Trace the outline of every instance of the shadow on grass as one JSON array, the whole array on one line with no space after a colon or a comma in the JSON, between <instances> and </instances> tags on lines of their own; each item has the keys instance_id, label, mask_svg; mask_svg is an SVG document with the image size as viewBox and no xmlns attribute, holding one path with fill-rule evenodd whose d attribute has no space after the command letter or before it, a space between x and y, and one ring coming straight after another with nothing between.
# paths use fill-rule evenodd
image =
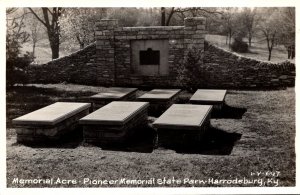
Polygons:
<instances>
[{"instance_id":1,"label":"shadow on grass","mask_svg":"<svg viewBox=\"0 0 300 195\"><path fill-rule=\"evenodd\" d=\"M70 148L74 149L80 145L87 146L94 146L99 147L104 150L127 152L152 153L155 148L157 148L158 143L158 139L156 131L150 127L146 127L141 130L136 132L127 142L120 144L112 144L108 145L84 143L82 136L82 131L78 130L69 133L63 136L60 140L56 141L30 143L21 143L26 146L34 148ZM177 153L192 154L217 155L230 155L235 144L241 137L242 135L238 133L229 133L217 128L211 127L207 132L202 138L201 141L193 141L187 140L183 141L179 144L173 145L172 143L173 139L170 136L170 142L166 144L159 143L160 147L160 150L169 149L176 151ZM18 145L20 143L16 143L12 145Z\"/></svg>"},{"instance_id":2,"label":"shadow on grass","mask_svg":"<svg viewBox=\"0 0 300 195\"><path fill-rule=\"evenodd\" d=\"M64 135L59 139L54 141L51 140L39 141L27 143L28 142L23 142L19 143L17 141L14 145L22 144L23 145L34 148L66 148L73 149L77 147L81 144L83 139L82 132L82 128L78 127L80 128L78 128L71 132L69 132Z\"/></svg>"},{"instance_id":3,"label":"shadow on grass","mask_svg":"<svg viewBox=\"0 0 300 195\"><path fill-rule=\"evenodd\" d=\"M211 115L212 118L217 118L234 119L242 119L242 117L247 110L246 108L238 108L230 106L226 104L224 104L221 110L213 110L212 114Z\"/></svg>"},{"instance_id":4,"label":"shadow on grass","mask_svg":"<svg viewBox=\"0 0 300 195\"><path fill-rule=\"evenodd\" d=\"M173 145L168 143L167 146L163 144L158 143L158 139L156 131L152 127L148 127L142 130L135 134L127 143L115 145L106 146L94 145L100 147L104 150L120 151L129 152L152 153L154 149L156 149L159 144L160 150L169 149L176 151L177 153L192 154L217 155L230 155L234 146L237 141L241 138L242 134L236 133L229 133L217 128L211 127L210 128L200 141L189 141L187 140L181 144ZM170 136L170 142L172 142L172 138Z\"/></svg>"},{"instance_id":5,"label":"shadow on grass","mask_svg":"<svg viewBox=\"0 0 300 195\"><path fill-rule=\"evenodd\" d=\"M212 127L210 127L207 132L202 138L201 141L186 141L181 143L183 144L173 145L168 143L167 146L163 144L159 146L168 149L174 150L178 153L193 154L216 155L230 155L234 146L236 142L237 141L241 138L242 134L236 133L230 133L223 131L223 130Z\"/></svg>"}]
</instances>

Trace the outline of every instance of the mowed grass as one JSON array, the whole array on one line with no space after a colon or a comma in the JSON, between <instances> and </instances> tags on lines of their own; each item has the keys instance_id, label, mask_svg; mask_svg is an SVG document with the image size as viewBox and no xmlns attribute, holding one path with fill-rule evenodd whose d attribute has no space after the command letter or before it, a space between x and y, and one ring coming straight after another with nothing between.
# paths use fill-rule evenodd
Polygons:
<instances>
[{"instance_id":1,"label":"mowed grass","mask_svg":"<svg viewBox=\"0 0 300 195\"><path fill-rule=\"evenodd\" d=\"M258 60L264 61L268 61L268 55L269 55L267 47L267 42L265 41L258 42L258 40L254 38L251 47L249 47L250 52L246 53L237 53L240 55ZM277 45L273 48L270 61L275 63L282 62L288 60L294 63L295 63L295 58L291 60L287 59L287 57L288 57L286 48L282 45ZM209 35L209 34L204 38L208 41L226 50L230 51L232 49L230 49L228 44L226 44L226 36L218 35ZM231 42L232 44L234 40L232 38ZM247 42L246 38L245 41Z\"/></svg>"},{"instance_id":2,"label":"mowed grass","mask_svg":"<svg viewBox=\"0 0 300 195\"><path fill-rule=\"evenodd\" d=\"M52 60L52 54L49 42L47 39L43 39L38 42L37 43L35 50L35 57L34 62L37 64L43 64L48 62ZM61 57L71 54L69 53L73 53L68 49L65 48L69 47L69 44L67 42L63 42L60 47L59 57ZM26 51L31 52L33 51L32 45L33 44L29 42L22 45L22 50L21 48L22 53L26 53ZM79 48L75 46L72 49L72 51L75 51Z\"/></svg>"},{"instance_id":3,"label":"mowed grass","mask_svg":"<svg viewBox=\"0 0 300 195\"><path fill-rule=\"evenodd\" d=\"M93 180L120 180L124 178L132 180L139 179L143 180L150 179L179 179L183 181L186 178L190 180L227 179L262 179L264 186L295 186L295 88L289 88L285 90L271 91L242 91L230 90L226 97L226 102L229 106L237 108L246 108L247 112L243 115L242 119L229 118L223 119L211 119L212 126L218 129L227 135L238 134L242 136L236 141L230 155L222 155L215 153L208 154L190 153L179 153L174 150L161 148L155 148L151 153L114 150L110 149L101 149L100 147L88 145L80 142L75 146L64 145L48 147L31 147L16 143L16 133L10 121L16 117L57 101L85 101L89 96L98 92L101 88L97 88L74 85L58 85L54 86L40 85L37 87L16 87L8 90L6 94L7 98L7 183L7 187L114 187L118 186L129 187L145 186L150 187L158 186L169 187L182 186L211 187L244 186L242 187L261 186L257 183L253 184L204 183L196 184L192 182L177 184L173 183L169 184L129 185L117 183L111 185L83 184L84 177ZM28 184L13 184L13 178L26 179L50 178L71 179L78 181L76 185L68 185ZM191 94L184 92L181 96L187 99ZM250 175L255 172L262 172L260 176ZM269 176L270 172L276 173L276 176ZM81 91L82 88L88 88L90 91ZM228 135L221 138L226 140Z\"/></svg>"}]
</instances>

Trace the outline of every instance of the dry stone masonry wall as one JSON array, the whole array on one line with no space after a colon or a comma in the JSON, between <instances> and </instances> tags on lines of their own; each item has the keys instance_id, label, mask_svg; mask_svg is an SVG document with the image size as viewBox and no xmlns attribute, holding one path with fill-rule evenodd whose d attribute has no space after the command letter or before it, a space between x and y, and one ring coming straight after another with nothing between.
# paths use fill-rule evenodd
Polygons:
<instances>
[{"instance_id":1,"label":"dry stone masonry wall","mask_svg":"<svg viewBox=\"0 0 300 195\"><path fill-rule=\"evenodd\" d=\"M66 82L91 85L112 86L157 87L163 88L180 87L180 83L177 81L178 67L186 55L188 49L194 47L205 50L205 56L203 60L203 72L202 79L206 82L200 87L207 88L274 88L290 86L294 86L295 82L295 65L289 62L285 62L278 64L263 62L252 59L241 57L230 52L223 50L204 41L205 35L205 18L186 18L183 26L162 26L140 27L119 27L117 20L108 19L97 22L96 27L96 43L92 44L81 50L70 55L52 61L46 64L38 66L30 66L27 71L30 82L35 83L55 83ZM142 59L142 52L150 52L150 57L158 59Z\"/></svg>"},{"instance_id":2,"label":"dry stone masonry wall","mask_svg":"<svg viewBox=\"0 0 300 195\"><path fill-rule=\"evenodd\" d=\"M206 88L225 88L229 89L232 88L236 89L247 88L252 88L267 89L287 87L295 86L295 64L288 61L277 63L266 62L240 56L220 48L205 41L205 54L203 66L204 73L206 82L205 81Z\"/></svg>"}]
</instances>

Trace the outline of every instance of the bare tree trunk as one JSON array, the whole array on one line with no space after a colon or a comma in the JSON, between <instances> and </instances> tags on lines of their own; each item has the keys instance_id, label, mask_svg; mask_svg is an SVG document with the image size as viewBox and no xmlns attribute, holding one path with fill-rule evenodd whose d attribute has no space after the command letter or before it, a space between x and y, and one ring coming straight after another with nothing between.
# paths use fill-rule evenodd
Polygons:
<instances>
[{"instance_id":1,"label":"bare tree trunk","mask_svg":"<svg viewBox=\"0 0 300 195\"><path fill-rule=\"evenodd\" d=\"M251 48L252 36L250 33L248 39L249 44L249 48L250 46Z\"/></svg>"},{"instance_id":2,"label":"bare tree trunk","mask_svg":"<svg viewBox=\"0 0 300 195\"><path fill-rule=\"evenodd\" d=\"M232 35L233 34L229 33L229 43L228 47L230 48L231 44L231 39Z\"/></svg>"},{"instance_id":3,"label":"bare tree trunk","mask_svg":"<svg viewBox=\"0 0 300 195\"><path fill-rule=\"evenodd\" d=\"M33 42L33 48L32 53L33 59L35 56L35 52L36 44L37 43Z\"/></svg>"},{"instance_id":4,"label":"bare tree trunk","mask_svg":"<svg viewBox=\"0 0 300 195\"><path fill-rule=\"evenodd\" d=\"M167 20L165 24L167 26L169 26L171 19L174 13L174 7L172 7L172 8L169 15L168 16Z\"/></svg>"},{"instance_id":5,"label":"bare tree trunk","mask_svg":"<svg viewBox=\"0 0 300 195\"><path fill-rule=\"evenodd\" d=\"M228 43L228 33L226 36L226 46Z\"/></svg>"},{"instance_id":6,"label":"bare tree trunk","mask_svg":"<svg viewBox=\"0 0 300 195\"><path fill-rule=\"evenodd\" d=\"M271 54L272 50L271 49L267 50L269 51L268 60L269 62L271 59Z\"/></svg>"},{"instance_id":7,"label":"bare tree trunk","mask_svg":"<svg viewBox=\"0 0 300 195\"><path fill-rule=\"evenodd\" d=\"M59 34L55 33L51 33L51 31L49 32L48 30L48 35L51 49L52 53L52 59L60 58L59 57Z\"/></svg>"},{"instance_id":8,"label":"bare tree trunk","mask_svg":"<svg viewBox=\"0 0 300 195\"><path fill-rule=\"evenodd\" d=\"M165 9L164 7L161 7L161 26L165 26L166 22L165 21L166 16Z\"/></svg>"}]
</instances>

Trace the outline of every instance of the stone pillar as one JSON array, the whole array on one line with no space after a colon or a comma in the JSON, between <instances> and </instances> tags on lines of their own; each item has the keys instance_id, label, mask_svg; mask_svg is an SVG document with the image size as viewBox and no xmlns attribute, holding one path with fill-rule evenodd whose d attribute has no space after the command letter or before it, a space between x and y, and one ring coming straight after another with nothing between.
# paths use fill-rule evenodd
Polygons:
<instances>
[{"instance_id":1,"label":"stone pillar","mask_svg":"<svg viewBox=\"0 0 300 195\"><path fill-rule=\"evenodd\" d=\"M189 18L185 18L184 21L184 44L185 52L187 52L187 50L192 48L194 47L198 49L204 49L205 28L205 24L206 20L204 17L191 17Z\"/></svg>"},{"instance_id":2,"label":"stone pillar","mask_svg":"<svg viewBox=\"0 0 300 195\"><path fill-rule=\"evenodd\" d=\"M115 84L115 62L114 33L114 29L118 27L118 20L112 19L103 19L96 23L96 57L97 73L98 77L97 78L97 84L109 86L111 86Z\"/></svg>"}]
</instances>

